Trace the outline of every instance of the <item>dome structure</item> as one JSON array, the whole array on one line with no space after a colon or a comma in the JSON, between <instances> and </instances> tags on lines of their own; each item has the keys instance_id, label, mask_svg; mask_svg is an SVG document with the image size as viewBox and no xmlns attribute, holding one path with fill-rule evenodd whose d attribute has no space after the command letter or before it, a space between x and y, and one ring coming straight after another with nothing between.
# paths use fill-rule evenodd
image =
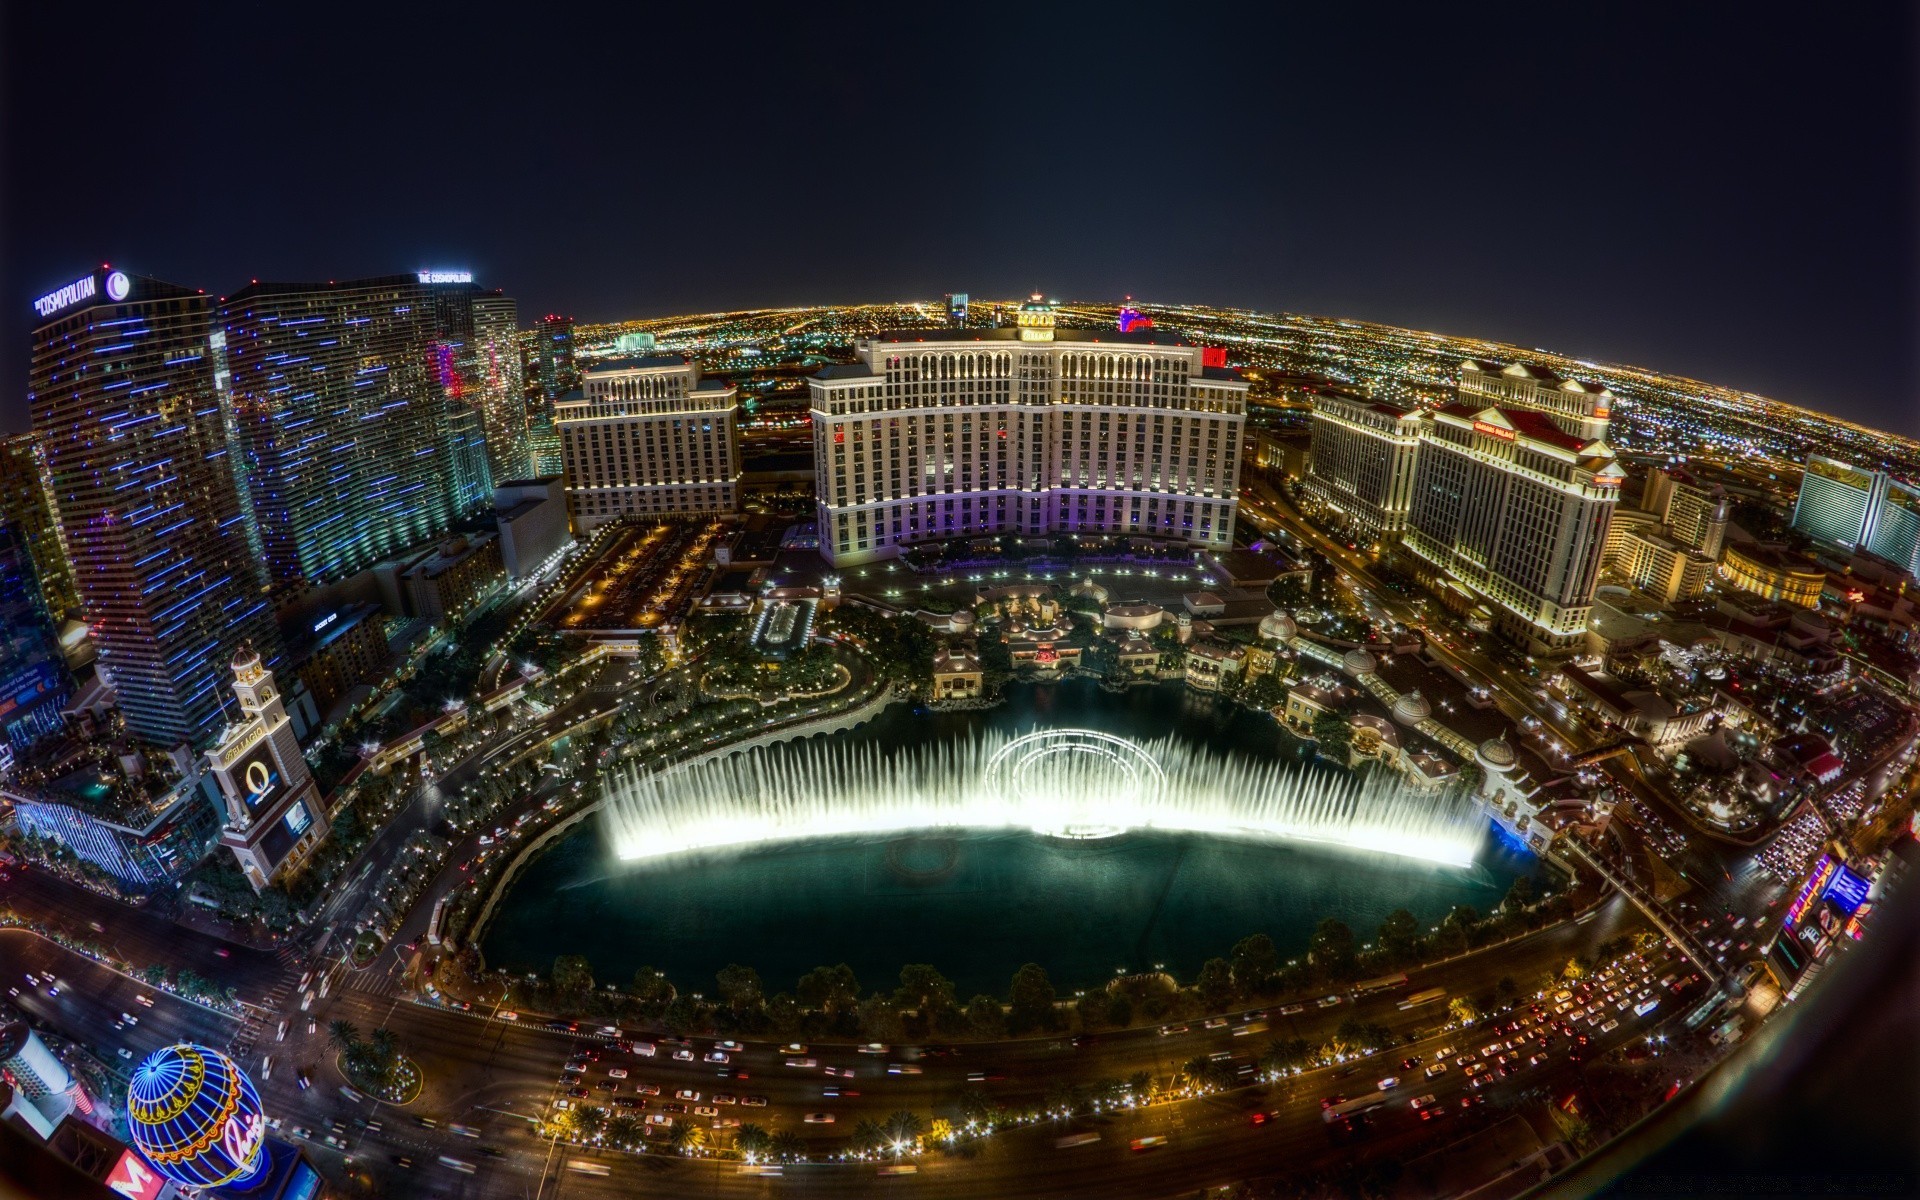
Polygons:
<instances>
[{"instance_id":1,"label":"dome structure","mask_svg":"<svg viewBox=\"0 0 1920 1200\"><path fill-rule=\"evenodd\" d=\"M1431 705L1417 688L1398 697L1392 707L1392 715L1395 721L1405 726L1414 727L1431 716Z\"/></svg>"},{"instance_id":2,"label":"dome structure","mask_svg":"<svg viewBox=\"0 0 1920 1200\"><path fill-rule=\"evenodd\" d=\"M1106 588L1096 583L1090 574L1070 588L1070 594L1077 597L1088 597L1104 607L1109 602L1110 594Z\"/></svg>"},{"instance_id":3,"label":"dome structure","mask_svg":"<svg viewBox=\"0 0 1920 1200\"><path fill-rule=\"evenodd\" d=\"M132 1141L146 1161L163 1176L185 1186L209 1188L254 1181L267 1166L264 1151L266 1124L255 1087L230 1057L209 1047L182 1042L156 1050L140 1062L129 1081L127 1108Z\"/></svg>"},{"instance_id":4,"label":"dome structure","mask_svg":"<svg viewBox=\"0 0 1920 1200\"><path fill-rule=\"evenodd\" d=\"M1504 773L1513 769L1517 761L1516 752L1503 736L1497 736L1482 743L1477 749L1476 760L1484 768L1490 772Z\"/></svg>"},{"instance_id":5,"label":"dome structure","mask_svg":"<svg viewBox=\"0 0 1920 1200\"><path fill-rule=\"evenodd\" d=\"M1377 660L1368 650L1356 647L1345 654L1342 661L1343 669L1349 674L1356 676L1371 674L1377 669Z\"/></svg>"},{"instance_id":6,"label":"dome structure","mask_svg":"<svg viewBox=\"0 0 1920 1200\"><path fill-rule=\"evenodd\" d=\"M1258 631L1261 638L1282 641L1288 641L1297 636L1297 626L1291 615L1285 609L1278 609L1261 620Z\"/></svg>"}]
</instances>

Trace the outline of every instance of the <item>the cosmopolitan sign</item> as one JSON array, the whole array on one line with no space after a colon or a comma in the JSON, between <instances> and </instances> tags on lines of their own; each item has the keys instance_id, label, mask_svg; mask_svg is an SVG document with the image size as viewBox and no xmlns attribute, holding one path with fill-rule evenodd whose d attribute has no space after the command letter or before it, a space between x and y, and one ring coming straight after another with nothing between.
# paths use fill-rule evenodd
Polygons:
<instances>
[{"instance_id":1,"label":"the cosmopolitan sign","mask_svg":"<svg viewBox=\"0 0 1920 1200\"><path fill-rule=\"evenodd\" d=\"M97 294L96 276L90 274L43 296L33 302L36 312L42 317L47 317L81 301L94 298Z\"/></svg>"},{"instance_id":2,"label":"the cosmopolitan sign","mask_svg":"<svg viewBox=\"0 0 1920 1200\"><path fill-rule=\"evenodd\" d=\"M424 284L456 284L471 283L473 279L472 271L434 270L417 271L417 282Z\"/></svg>"}]
</instances>

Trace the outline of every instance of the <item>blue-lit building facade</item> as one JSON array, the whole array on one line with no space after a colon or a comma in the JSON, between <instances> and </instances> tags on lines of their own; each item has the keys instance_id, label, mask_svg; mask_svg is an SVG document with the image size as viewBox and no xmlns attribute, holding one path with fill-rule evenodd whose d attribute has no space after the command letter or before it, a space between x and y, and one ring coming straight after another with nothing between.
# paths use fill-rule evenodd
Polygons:
<instances>
[{"instance_id":1,"label":"blue-lit building facade","mask_svg":"<svg viewBox=\"0 0 1920 1200\"><path fill-rule=\"evenodd\" d=\"M241 640L250 640L274 661L275 626L263 593L265 578L250 540L251 518L230 449L228 411L220 385L225 373L210 298L191 289L102 267L36 300L29 396L85 619L131 734L163 746L203 743L218 732L225 667Z\"/></svg>"},{"instance_id":2,"label":"blue-lit building facade","mask_svg":"<svg viewBox=\"0 0 1920 1200\"><path fill-rule=\"evenodd\" d=\"M423 287L410 275L328 284L256 284L222 302L235 422L268 573L274 585L339 580L446 530L453 512L446 478L450 454L441 434L444 395L429 373L431 313Z\"/></svg>"},{"instance_id":3,"label":"blue-lit building facade","mask_svg":"<svg viewBox=\"0 0 1920 1200\"><path fill-rule=\"evenodd\" d=\"M0 733L4 734L5 746L0 748L0 761L63 727L62 707L75 691L25 538L10 525L0 523Z\"/></svg>"}]
</instances>

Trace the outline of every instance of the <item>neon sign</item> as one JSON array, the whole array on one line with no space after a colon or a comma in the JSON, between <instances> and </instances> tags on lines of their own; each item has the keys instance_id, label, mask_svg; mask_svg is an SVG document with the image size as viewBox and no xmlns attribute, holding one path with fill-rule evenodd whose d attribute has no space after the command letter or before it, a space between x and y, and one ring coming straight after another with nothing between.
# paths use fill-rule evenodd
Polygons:
<instances>
[{"instance_id":1,"label":"neon sign","mask_svg":"<svg viewBox=\"0 0 1920 1200\"><path fill-rule=\"evenodd\" d=\"M105 1181L110 1190L131 1200L155 1200L166 1181L134 1151L126 1150Z\"/></svg>"},{"instance_id":2,"label":"neon sign","mask_svg":"<svg viewBox=\"0 0 1920 1200\"><path fill-rule=\"evenodd\" d=\"M324 629L338 620L340 614L336 611L324 617L312 626L312 632L317 633Z\"/></svg>"},{"instance_id":3,"label":"neon sign","mask_svg":"<svg viewBox=\"0 0 1920 1200\"><path fill-rule=\"evenodd\" d=\"M1849 915L1856 913L1866 899L1870 886L1869 881L1843 866L1836 870L1826 890L1826 898Z\"/></svg>"},{"instance_id":4,"label":"neon sign","mask_svg":"<svg viewBox=\"0 0 1920 1200\"><path fill-rule=\"evenodd\" d=\"M417 272L417 281L423 284L448 284L471 283L473 279L472 271L434 270L424 270Z\"/></svg>"},{"instance_id":5,"label":"neon sign","mask_svg":"<svg viewBox=\"0 0 1920 1200\"><path fill-rule=\"evenodd\" d=\"M36 312L42 317L46 317L84 300L93 298L97 293L96 277L90 274L43 296L33 302Z\"/></svg>"},{"instance_id":6,"label":"neon sign","mask_svg":"<svg viewBox=\"0 0 1920 1200\"><path fill-rule=\"evenodd\" d=\"M118 302L126 299L130 291L130 280L123 272L115 271L108 275L106 283L107 294L111 300Z\"/></svg>"},{"instance_id":7,"label":"neon sign","mask_svg":"<svg viewBox=\"0 0 1920 1200\"><path fill-rule=\"evenodd\" d=\"M1482 421L1475 421L1472 427L1475 432L1509 442L1515 441L1517 437L1516 431Z\"/></svg>"},{"instance_id":8,"label":"neon sign","mask_svg":"<svg viewBox=\"0 0 1920 1200\"><path fill-rule=\"evenodd\" d=\"M1811 875L1790 906L1783 920L1783 927L1790 928L1797 925L1820 890L1832 879L1838 865L1830 854L1822 856L1816 864Z\"/></svg>"}]
</instances>

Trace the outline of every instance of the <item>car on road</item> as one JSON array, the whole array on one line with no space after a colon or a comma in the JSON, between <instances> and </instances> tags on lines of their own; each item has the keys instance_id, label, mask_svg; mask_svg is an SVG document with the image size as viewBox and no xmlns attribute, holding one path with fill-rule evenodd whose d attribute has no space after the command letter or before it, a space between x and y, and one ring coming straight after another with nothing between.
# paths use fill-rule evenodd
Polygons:
<instances>
[{"instance_id":1,"label":"car on road","mask_svg":"<svg viewBox=\"0 0 1920 1200\"><path fill-rule=\"evenodd\" d=\"M117 1056L123 1059L130 1060L134 1057L129 1050L123 1047L116 1050Z\"/></svg>"},{"instance_id":2,"label":"car on road","mask_svg":"<svg viewBox=\"0 0 1920 1200\"><path fill-rule=\"evenodd\" d=\"M723 1051L715 1050L707 1053L704 1057L704 1061L711 1064L724 1064L730 1062L730 1055Z\"/></svg>"},{"instance_id":3,"label":"car on road","mask_svg":"<svg viewBox=\"0 0 1920 1200\"><path fill-rule=\"evenodd\" d=\"M628 1078L629 1072L624 1068L615 1067L608 1070L608 1075L611 1079L622 1080Z\"/></svg>"},{"instance_id":4,"label":"car on road","mask_svg":"<svg viewBox=\"0 0 1920 1200\"><path fill-rule=\"evenodd\" d=\"M296 1081L300 1090L308 1090L311 1086L311 1077L309 1072L305 1068L296 1072Z\"/></svg>"},{"instance_id":5,"label":"car on road","mask_svg":"<svg viewBox=\"0 0 1920 1200\"><path fill-rule=\"evenodd\" d=\"M744 1050L744 1046L740 1042L733 1040L724 1040L716 1043L716 1049L724 1051L737 1052Z\"/></svg>"},{"instance_id":6,"label":"car on road","mask_svg":"<svg viewBox=\"0 0 1920 1200\"><path fill-rule=\"evenodd\" d=\"M597 1090L608 1091L610 1092L618 1090L619 1084L615 1081L609 1079L598 1082L595 1086Z\"/></svg>"},{"instance_id":7,"label":"car on road","mask_svg":"<svg viewBox=\"0 0 1920 1200\"><path fill-rule=\"evenodd\" d=\"M661 1089L660 1085L648 1083L638 1083L634 1085L636 1091L644 1095L653 1096L657 1097L661 1095Z\"/></svg>"},{"instance_id":8,"label":"car on road","mask_svg":"<svg viewBox=\"0 0 1920 1200\"><path fill-rule=\"evenodd\" d=\"M1436 1097L1432 1094L1428 1094L1412 1099L1410 1103L1411 1107L1416 1110L1422 1109L1437 1103Z\"/></svg>"},{"instance_id":9,"label":"car on road","mask_svg":"<svg viewBox=\"0 0 1920 1200\"><path fill-rule=\"evenodd\" d=\"M1398 1078L1390 1076L1380 1079L1376 1086L1378 1090L1385 1091L1397 1088L1400 1082Z\"/></svg>"},{"instance_id":10,"label":"car on road","mask_svg":"<svg viewBox=\"0 0 1920 1200\"><path fill-rule=\"evenodd\" d=\"M767 1097L761 1096L747 1096L742 1098L741 1105L747 1107L767 1107L769 1102Z\"/></svg>"},{"instance_id":11,"label":"car on road","mask_svg":"<svg viewBox=\"0 0 1920 1200\"><path fill-rule=\"evenodd\" d=\"M698 1102L701 1098L701 1094L699 1091L690 1089L678 1089L675 1094L675 1099L690 1102Z\"/></svg>"},{"instance_id":12,"label":"car on road","mask_svg":"<svg viewBox=\"0 0 1920 1200\"><path fill-rule=\"evenodd\" d=\"M804 1118L805 1123L812 1124L831 1124L835 1122L835 1116L830 1113L819 1112L807 1114Z\"/></svg>"},{"instance_id":13,"label":"car on road","mask_svg":"<svg viewBox=\"0 0 1920 1200\"><path fill-rule=\"evenodd\" d=\"M695 1052L690 1048L683 1047L675 1050L671 1057L676 1061L685 1061L690 1062L695 1059Z\"/></svg>"},{"instance_id":14,"label":"car on road","mask_svg":"<svg viewBox=\"0 0 1920 1200\"><path fill-rule=\"evenodd\" d=\"M1333 1094L1322 1098L1320 1102L1320 1107L1324 1110L1347 1101L1348 1097L1343 1094Z\"/></svg>"},{"instance_id":15,"label":"car on road","mask_svg":"<svg viewBox=\"0 0 1920 1200\"><path fill-rule=\"evenodd\" d=\"M1130 1143L1130 1149L1137 1152L1153 1150L1168 1144L1168 1137L1159 1135L1151 1135L1132 1139Z\"/></svg>"},{"instance_id":16,"label":"car on road","mask_svg":"<svg viewBox=\"0 0 1920 1200\"><path fill-rule=\"evenodd\" d=\"M904 1076L913 1075L919 1075L923 1073L922 1068L914 1064L903 1064L896 1063L888 1065L887 1074Z\"/></svg>"},{"instance_id":17,"label":"car on road","mask_svg":"<svg viewBox=\"0 0 1920 1200\"><path fill-rule=\"evenodd\" d=\"M590 1095L586 1088L579 1087L575 1087L568 1090L566 1094L569 1097L575 1099L585 1099Z\"/></svg>"},{"instance_id":18,"label":"car on road","mask_svg":"<svg viewBox=\"0 0 1920 1200\"><path fill-rule=\"evenodd\" d=\"M717 1118L719 1115L717 1108L710 1106L695 1106L693 1110L694 1115L705 1118Z\"/></svg>"},{"instance_id":19,"label":"car on road","mask_svg":"<svg viewBox=\"0 0 1920 1200\"><path fill-rule=\"evenodd\" d=\"M787 1058L784 1065L790 1068L807 1069L815 1068L819 1065L816 1059L810 1058Z\"/></svg>"},{"instance_id":20,"label":"car on road","mask_svg":"<svg viewBox=\"0 0 1920 1200\"><path fill-rule=\"evenodd\" d=\"M645 1118L645 1124L662 1127L671 1127L675 1122L675 1117L662 1113L650 1113Z\"/></svg>"},{"instance_id":21,"label":"car on road","mask_svg":"<svg viewBox=\"0 0 1920 1200\"><path fill-rule=\"evenodd\" d=\"M502 1011L497 1014L500 1020L517 1022L519 1019L519 1014L514 1011Z\"/></svg>"},{"instance_id":22,"label":"car on road","mask_svg":"<svg viewBox=\"0 0 1920 1200\"><path fill-rule=\"evenodd\" d=\"M1431 1079L1445 1073L1448 1068L1447 1063L1440 1061L1426 1068L1424 1073L1426 1078Z\"/></svg>"},{"instance_id":23,"label":"car on road","mask_svg":"<svg viewBox=\"0 0 1920 1200\"><path fill-rule=\"evenodd\" d=\"M739 1104L738 1098L732 1094L728 1093L721 1093L712 1096L712 1103L716 1105L726 1105L730 1106Z\"/></svg>"},{"instance_id":24,"label":"car on road","mask_svg":"<svg viewBox=\"0 0 1920 1200\"><path fill-rule=\"evenodd\" d=\"M1160 1026L1158 1031L1160 1036L1169 1036L1189 1032L1189 1027L1185 1024L1177 1024L1175 1025L1164 1025Z\"/></svg>"}]
</instances>

